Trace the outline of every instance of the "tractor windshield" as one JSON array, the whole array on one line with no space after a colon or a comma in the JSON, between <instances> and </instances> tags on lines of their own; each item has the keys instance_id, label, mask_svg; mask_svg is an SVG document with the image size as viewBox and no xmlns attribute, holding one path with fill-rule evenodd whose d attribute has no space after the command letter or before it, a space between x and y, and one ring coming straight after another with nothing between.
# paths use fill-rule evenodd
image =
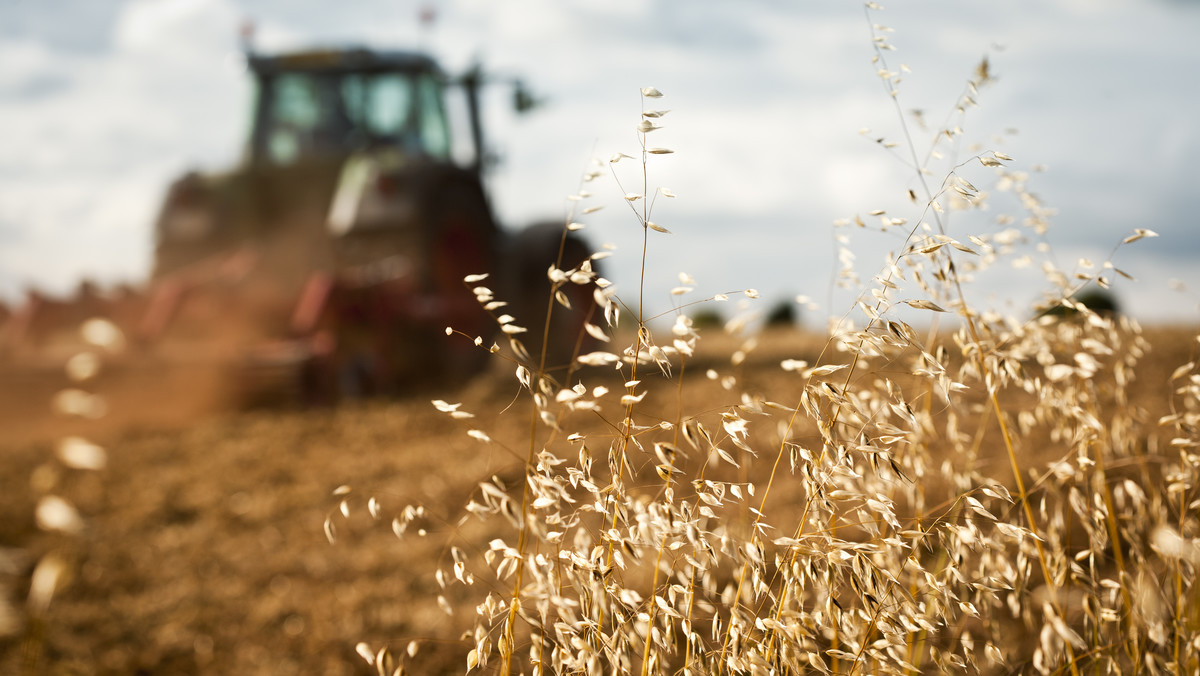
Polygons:
<instances>
[{"instance_id":1,"label":"tractor windshield","mask_svg":"<svg viewBox=\"0 0 1200 676\"><path fill-rule=\"evenodd\" d=\"M258 122L253 141L255 159L278 165L292 164L314 156L340 156L366 147L395 147L410 155L424 155L444 159L451 154L451 139L442 100L442 85L434 74L397 71L361 72L296 71L275 73L260 78L258 85Z\"/></svg>"}]
</instances>

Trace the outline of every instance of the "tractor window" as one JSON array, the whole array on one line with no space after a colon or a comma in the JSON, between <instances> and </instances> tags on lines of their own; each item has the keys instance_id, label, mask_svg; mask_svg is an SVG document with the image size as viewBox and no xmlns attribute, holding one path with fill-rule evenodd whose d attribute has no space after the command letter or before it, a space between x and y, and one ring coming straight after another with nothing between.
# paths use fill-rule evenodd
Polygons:
<instances>
[{"instance_id":1,"label":"tractor window","mask_svg":"<svg viewBox=\"0 0 1200 676\"><path fill-rule=\"evenodd\" d=\"M266 83L268 89L264 139L266 155L273 164L292 164L302 156L331 154L342 150L353 129L353 124L336 91L334 78L314 74L290 73L277 76Z\"/></svg>"},{"instance_id":2,"label":"tractor window","mask_svg":"<svg viewBox=\"0 0 1200 676\"><path fill-rule=\"evenodd\" d=\"M385 73L347 78L347 84L353 83L359 91L361 106L353 115L369 143L383 143L397 145L408 153L429 155L441 158L447 157L449 145L445 120L440 98L440 84L430 76L416 76L406 73Z\"/></svg>"},{"instance_id":3,"label":"tractor window","mask_svg":"<svg viewBox=\"0 0 1200 676\"><path fill-rule=\"evenodd\" d=\"M395 146L409 153L448 158L450 154L450 134L442 102L440 82L433 75L398 72L337 74L291 73L279 75L263 82L266 106L261 137L261 151L272 164L291 164L303 157L347 153L364 146Z\"/></svg>"},{"instance_id":4,"label":"tractor window","mask_svg":"<svg viewBox=\"0 0 1200 676\"><path fill-rule=\"evenodd\" d=\"M423 75L418 82L418 96L420 111L422 141L429 154L442 159L449 158L452 150L450 132L445 109L443 104L441 83L432 75Z\"/></svg>"},{"instance_id":5,"label":"tractor window","mask_svg":"<svg viewBox=\"0 0 1200 676\"><path fill-rule=\"evenodd\" d=\"M413 112L413 93L409 78L399 74L376 75L367 81L365 103L362 113L362 122L366 132L372 136L401 138L406 134L415 133L415 122Z\"/></svg>"}]
</instances>

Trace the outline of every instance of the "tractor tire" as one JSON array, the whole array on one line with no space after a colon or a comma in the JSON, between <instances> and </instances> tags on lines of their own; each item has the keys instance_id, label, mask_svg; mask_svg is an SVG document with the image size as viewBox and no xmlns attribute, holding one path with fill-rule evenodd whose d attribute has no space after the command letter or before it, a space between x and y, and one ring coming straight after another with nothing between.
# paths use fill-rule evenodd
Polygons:
<instances>
[{"instance_id":1,"label":"tractor tire","mask_svg":"<svg viewBox=\"0 0 1200 676\"><path fill-rule=\"evenodd\" d=\"M529 354L531 366L536 367L542 362L543 340L545 335L544 372L562 381L571 370L575 357L581 352L590 350L594 341L584 329L585 321L595 321L594 283L576 284L569 281L559 285L557 290L570 304L569 308L552 300L555 289L547 273L552 265L566 271L577 268L592 254L584 239L571 232L564 233L561 223L539 223L522 230L513 237L508 246L506 260L513 262L506 294L517 322L528 330L518 336Z\"/></svg>"}]
</instances>

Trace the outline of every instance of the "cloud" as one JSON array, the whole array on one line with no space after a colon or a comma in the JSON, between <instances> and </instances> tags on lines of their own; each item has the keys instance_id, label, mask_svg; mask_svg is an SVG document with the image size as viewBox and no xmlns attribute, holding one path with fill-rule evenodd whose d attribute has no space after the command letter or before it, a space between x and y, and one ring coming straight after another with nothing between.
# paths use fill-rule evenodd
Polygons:
<instances>
[{"instance_id":1,"label":"cloud","mask_svg":"<svg viewBox=\"0 0 1200 676\"><path fill-rule=\"evenodd\" d=\"M0 71L0 101L35 101L60 92L70 85L70 68L66 59L56 59L45 44L25 39L20 39L7 44L3 50L6 67Z\"/></svg>"},{"instance_id":2,"label":"cloud","mask_svg":"<svg viewBox=\"0 0 1200 676\"><path fill-rule=\"evenodd\" d=\"M237 35L235 31L240 21L239 13L232 4L223 0L131 0L123 6L114 29L114 45L118 52L171 60L189 61L227 50Z\"/></svg>"},{"instance_id":3,"label":"cloud","mask_svg":"<svg viewBox=\"0 0 1200 676\"><path fill-rule=\"evenodd\" d=\"M236 141L229 131L238 112L224 113L219 98L237 88L237 73L225 67L235 45L223 26L231 22L232 12L225 3L175 0L167 2L134 2L121 6L104 25L111 30L106 50L61 48L52 41L20 40L0 42L0 60L22 66L0 78L0 128L6 129L6 153L0 157L0 175L7 185L0 198L0 236L22 242L19 250L7 249L0 258L0 293L11 297L20 287L31 283L61 294L83 276L134 281L144 276L150 247L149 226L167 178L192 162L228 163L236 154ZM102 42L90 37L81 39L90 45Z\"/></svg>"},{"instance_id":4,"label":"cloud","mask_svg":"<svg viewBox=\"0 0 1200 676\"><path fill-rule=\"evenodd\" d=\"M6 2L0 5L0 43L27 41L41 44L51 51L75 55L104 51L108 47L111 28L122 6L121 0L59 0L52 5L39 2Z\"/></svg>"}]
</instances>

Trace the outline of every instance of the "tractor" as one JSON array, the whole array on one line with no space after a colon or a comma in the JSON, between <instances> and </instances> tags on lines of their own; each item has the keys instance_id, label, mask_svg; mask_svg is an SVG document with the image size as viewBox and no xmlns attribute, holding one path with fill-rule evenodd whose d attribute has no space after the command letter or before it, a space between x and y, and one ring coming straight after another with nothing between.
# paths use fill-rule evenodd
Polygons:
<instances>
[{"instance_id":1,"label":"tractor","mask_svg":"<svg viewBox=\"0 0 1200 676\"><path fill-rule=\"evenodd\" d=\"M136 358L161 365L190 364L221 371L231 384L225 396L247 403L279 398L314 403L402 391L431 382L457 382L481 371L497 326L478 300L493 297L510 302L503 310L529 326L528 352L541 355L541 331L553 295L560 299L546 350L549 366L568 364L593 300L589 285L569 284L555 292L546 276L550 266L591 272L587 245L560 225L541 224L511 234L497 225L482 179L488 160L480 113L480 91L486 79L478 67L451 78L428 56L417 52L340 48L267 55L246 53L255 91L249 137L238 166L222 173L189 172L171 183L154 225L154 264L145 288L103 291L86 286L75 298L58 301L34 294L5 321L0 337L1 360L28 361L90 316L107 316L122 329ZM453 95L464 105L466 133L460 133L447 102ZM464 287L464 278L482 273L490 293ZM519 109L528 108L532 98L518 85L514 99ZM446 326L487 342L447 339Z\"/></svg>"}]
</instances>

